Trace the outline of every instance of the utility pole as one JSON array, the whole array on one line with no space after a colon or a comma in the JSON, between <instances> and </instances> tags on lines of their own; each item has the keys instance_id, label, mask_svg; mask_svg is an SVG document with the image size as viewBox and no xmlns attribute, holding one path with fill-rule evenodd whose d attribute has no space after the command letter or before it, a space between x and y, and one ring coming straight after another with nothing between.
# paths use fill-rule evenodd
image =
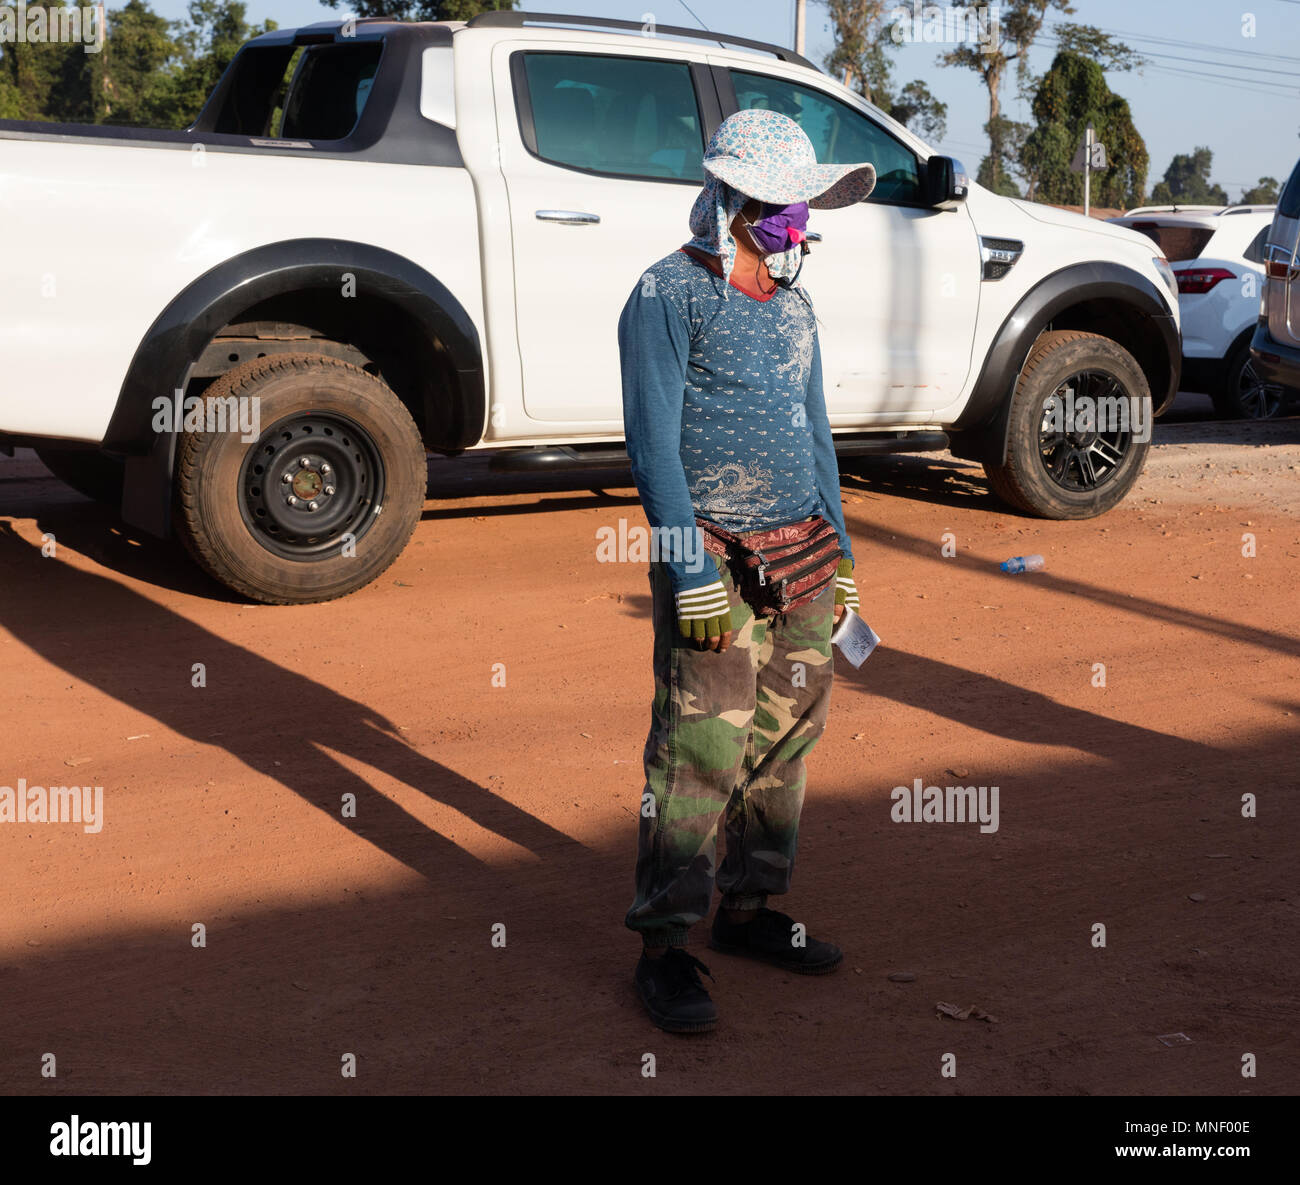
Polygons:
<instances>
[{"instance_id":1,"label":"utility pole","mask_svg":"<svg viewBox=\"0 0 1300 1185\"><path fill-rule=\"evenodd\" d=\"M795 0L795 39L794 48L796 53L804 55L805 49L806 0Z\"/></svg>"},{"instance_id":2,"label":"utility pole","mask_svg":"<svg viewBox=\"0 0 1300 1185\"><path fill-rule=\"evenodd\" d=\"M1084 153L1084 216L1090 216L1090 186L1092 166L1092 156L1095 132L1093 123L1089 122L1087 126Z\"/></svg>"},{"instance_id":3,"label":"utility pole","mask_svg":"<svg viewBox=\"0 0 1300 1185\"><path fill-rule=\"evenodd\" d=\"M1085 139L1077 151L1070 165L1072 171L1083 175L1084 183L1084 216L1090 215L1091 199L1091 175L1093 171L1101 172L1110 168L1105 146L1096 139L1094 124L1090 122L1087 126Z\"/></svg>"}]
</instances>

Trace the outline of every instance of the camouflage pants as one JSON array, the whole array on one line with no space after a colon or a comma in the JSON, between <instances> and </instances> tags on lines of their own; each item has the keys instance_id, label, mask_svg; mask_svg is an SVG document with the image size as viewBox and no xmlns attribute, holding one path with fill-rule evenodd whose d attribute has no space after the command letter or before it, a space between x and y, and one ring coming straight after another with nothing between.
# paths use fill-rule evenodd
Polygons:
<instances>
[{"instance_id":1,"label":"camouflage pants","mask_svg":"<svg viewBox=\"0 0 1300 1185\"><path fill-rule=\"evenodd\" d=\"M722 653L697 650L680 635L669 577L662 563L649 565L653 600L655 689L650 730L644 753L646 784L640 815L635 899L624 923L652 944L685 945L688 928L707 914L713 889L718 821L725 811L725 855L715 879L725 907L746 909L764 905L768 895L787 892L795 860L798 824L805 788L805 757L821 737L827 715L832 679L831 646L833 591L777 617L758 617L740 596L731 572L723 570L735 633L730 648Z\"/></svg>"}]
</instances>

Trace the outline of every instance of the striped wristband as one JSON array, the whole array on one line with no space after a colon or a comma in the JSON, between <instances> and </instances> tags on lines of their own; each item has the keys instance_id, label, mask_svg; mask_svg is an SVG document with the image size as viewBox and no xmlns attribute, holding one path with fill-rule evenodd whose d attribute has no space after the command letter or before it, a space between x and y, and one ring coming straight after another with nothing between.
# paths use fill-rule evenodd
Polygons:
<instances>
[{"instance_id":1,"label":"striped wristband","mask_svg":"<svg viewBox=\"0 0 1300 1185\"><path fill-rule=\"evenodd\" d=\"M837 568L835 603L844 605L856 613L860 607L858 595L852 573L853 568L852 561L843 558Z\"/></svg>"},{"instance_id":2,"label":"striped wristband","mask_svg":"<svg viewBox=\"0 0 1300 1185\"><path fill-rule=\"evenodd\" d=\"M729 603L725 586L719 580L702 587L681 591L676 594L676 600L679 619L686 621L705 620L718 617L729 612Z\"/></svg>"}]
</instances>

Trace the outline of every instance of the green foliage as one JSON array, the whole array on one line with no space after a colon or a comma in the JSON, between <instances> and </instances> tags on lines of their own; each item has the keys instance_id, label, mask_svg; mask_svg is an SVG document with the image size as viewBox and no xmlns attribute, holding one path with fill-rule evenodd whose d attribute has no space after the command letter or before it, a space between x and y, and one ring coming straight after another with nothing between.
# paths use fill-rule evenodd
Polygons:
<instances>
[{"instance_id":1,"label":"green foliage","mask_svg":"<svg viewBox=\"0 0 1300 1185\"><path fill-rule=\"evenodd\" d=\"M251 38L277 27L273 20L257 27L247 24L245 4L239 0L190 0L188 26L181 31L178 39L182 50L182 60L172 76L172 126L185 127L197 117L207 98L243 43Z\"/></svg>"},{"instance_id":2,"label":"green foliage","mask_svg":"<svg viewBox=\"0 0 1300 1185\"><path fill-rule=\"evenodd\" d=\"M1004 164L1000 167L996 167L991 156L985 156L981 162L976 177L978 183L993 192L1006 197L1019 198L1023 196L1019 187L1006 169Z\"/></svg>"},{"instance_id":3,"label":"green foliage","mask_svg":"<svg viewBox=\"0 0 1300 1185\"><path fill-rule=\"evenodd\" d=\"M1057 38L1058 52L1078 54L1099 64L1103 70L1124 72L1138 68L1147 63L1144 56L1110 35L1093 26L1063 22L1055 27L1054 32Z\"/></svg>"},{"instance_id":4,"label":"green foliage","mask_svg":"<svg viewBox=\"0 0 1300 1185\"><path fill-rule=\"evenodd\" d=\"M1151 204L1164 205L1229 205L1225 189L1209 180L1213 157L1212 150L1207 147L1198 147L1189 155L1179 154L1175 155L1161 182L1156 185L1151 195Z\"/></svg>"},{"instance_id":5,"label":"green foliage","mask_svg":"<svg viewBox=\"0 0 1300 1185\"><path fill-rule=\"evenodd\" d=\"M179 55L175 37L176 25L153 12L140 0L130 0L125 8L109 13L108 35L101 53L90 59L89 72L92 85L88 98L92 109L89 118L91 122L136 126L173 126L170 116L173 100L172 76L167 69L175 63Z\"/></svg>"},{"instance_id":6,"label":"green foliage","mask_svg":"<svg viewBox=\"0 0 1300 1185\"><path fill-rule=\"evenodd\" d=\"M981 163L976 178L981 185L1004 196L1024 197L1024 187L1015 181L1015 175L1024 175L1022 160L1024 145L1031 131L1031 125L1000 116L985 125L985 132L989 139L991 150ZM994 151L1001 153L1000 159L994 156Z\"/></svg>"},{"instance_id":7,"label":"green foliage","mask_svg":"<svg viewBox=\"0 0 1300 1185\"><path fill-rule=\"evenodd\" d=\"M322 0L328 7L343 8L359 17L390 17L398 20L417 21L463 21L485 11L508 10L515 8L514 0Z\"/></svg>"},{"instance_id":8,"label":"green foliage","mask_svg":"<svg viewBox=\"0 0 1300 1185\"><path fill-rule=\"evenodd\" d=\"M1021 154L1022 167L1030 181L1031 196L1037 200L1075 206L1083 204L1083 177L1069 167L1090 122L1095 126L1096 139L1106 146L1109 168L1091 175L1092 204L1103 207L1128 208L1142 204L1150 158L1144 141L1135 128L1128 102L1108 89L1101 65L1076 53L1060 52L1040 84L1032 105L1036 126L1026 137Z\"/></svg>"},{"instance_id":9,"label":"green foliage","mask_svg":"<svg viewBox=\"0 0 1300 1185\"><path fill-rule=\"evenodd\" d=\"M81 46L62 43L5 43L0 54L0 118L28 120L77 120L89 118L89 89L83 78L88 57ZM65 8L63 0L52 0L51 8Z\"/></svg>"},{"instance_id":10,"label":"green foliage","mask_svg":"<svg viewBox=\"0 0 1300 1185\"><path fill-rule=\"evenodd\" d=\"M889 34L898 6L895 0L827 0L827 9L834 28L835 46L824 62L829 73L923 138L940 139L946 132L947 106L935 98L922 80L912 80L895 95L891 78L891 57L896 47Z\"/></svg>"},{"instance_id":11,"label":"green foliage","mask_svg":"<svg viewBox=\"0 0 1300 1185\"><path fill-rule=\"evenodd\" d=\"M1280 187L1278 179L1263 176L1256 187L1244 191L1239 205L1267 204L1276 204L1279 198Z\"/></svg>"},{"instance_id":12,"label":"green foliage","mask_svg":"<svg viewBox=\"0 0 1300 1185\"><path fill-rule=\"evenodd\" d=\"M276 27L273 21L257 27L247 23L245 5L239 0L192 0L187 21L171 22L151 10L145 0L129 0L123 8L108 12L108 33L100 53L87 55L82 46L46 42L6 44L0 54L0 118L179 128L187 127L197 116L217 80L244 41Z\"/></svg>"},{"instance_id":13,"label":"green foliage","mask_svg":"<svg viewBox=\"0 0 1300 1185\"><path fill-rule=\"evenodd\" d=\"M911 130L922 138L932 142L942 139L946 133L947 106L932 95L925 83L919 80L914 80L906 85L888 108L890 116Z\"/></svg>"},{"instance_id":14,"label":"green foliage","mask_svg":"<svg viewBox=\"0 0 1300 1185\"><path fill-rule=\"evenodd\" d=\"M987 44L966 43L940 56L940 64L971 69L979 75L989 93L989 119L986 126L990 139L990 152L980 170L979 182L1001 193L1006 192L1004 177L1011 149L1004 139L1009 129L1001 114L1001 89L1008 66L1014 62L1022 84L1028 75L1028 54L1041 30L1049 8L1072 14L1074 10L1068 0L1002 0L996 7L998 19L996 25L991 24L985 29ZM977 13L988 8L987 0L950 0L950 7L966 12Z\"/></svg>"}]
</instances>

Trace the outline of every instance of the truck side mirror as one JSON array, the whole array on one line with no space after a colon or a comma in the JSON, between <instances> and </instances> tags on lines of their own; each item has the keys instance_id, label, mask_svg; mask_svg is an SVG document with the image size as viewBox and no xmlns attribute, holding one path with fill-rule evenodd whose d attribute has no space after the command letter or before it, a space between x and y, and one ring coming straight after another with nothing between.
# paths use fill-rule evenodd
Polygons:
<instances>
[{"instance_id":1,"label":"truck side mirror","mask_svg":"<svg viewBox=\"0 0 1300 1185\"><path fill-rule=\"evenodd\" d=\"M958 204L966 199L969 187L969 178L962 163L951 157L936 155L928 158L926 180L927 204L933 208L942 209L955 209Z\"/></svg>"}]
</instances>

